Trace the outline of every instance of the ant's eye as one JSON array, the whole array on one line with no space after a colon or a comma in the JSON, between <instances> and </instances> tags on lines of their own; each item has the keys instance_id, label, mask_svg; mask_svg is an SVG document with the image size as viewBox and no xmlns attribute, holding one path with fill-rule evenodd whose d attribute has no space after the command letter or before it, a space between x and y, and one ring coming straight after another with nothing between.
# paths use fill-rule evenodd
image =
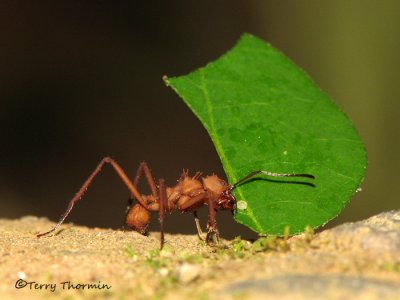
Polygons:
<instances>
[{"instance_id":1,"label":"ant's eye","mask_svg":"<svg viewBox=\"0 0 400 300\"><path fill-rule=\"evenodd\" d=\"M227 185L226 184L226 182L222 180L221 179L220 184L223 186Z\"/></svg>"}]
</instances>

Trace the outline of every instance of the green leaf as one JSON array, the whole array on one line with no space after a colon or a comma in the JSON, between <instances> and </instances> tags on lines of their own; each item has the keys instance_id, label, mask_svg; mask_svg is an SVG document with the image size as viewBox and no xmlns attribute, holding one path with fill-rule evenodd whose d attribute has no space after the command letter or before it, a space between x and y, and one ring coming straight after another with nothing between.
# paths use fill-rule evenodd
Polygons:
<instances>
[{"instance_id":1,"label":"green leaf","mask_svg":"<svg viewBox=\"0 0 400 300\"><path fill-rule=\"evenodd\" d=\"M261 175L255 180L250 180L233 191L237 201L242 201L235 213L235 219L257 232L281 235L289 225L291 235L301 232L308 226L315 228L322 225L339 214L355 192L363 179L366 167L366 155L364 147L350 120L344 114L312 81L303 71L282 54L268 44L250 34L244 34L235 47L217 60L185 76L164 79L183 99L201 121L211 137L227 174L229 183L232 184L250 172L256 170L266 170L278 173L304 173L313 174L317 179L289 178L278 178ZM313 183L314 187L306 184Z\"/></svg>"}]
</instances>

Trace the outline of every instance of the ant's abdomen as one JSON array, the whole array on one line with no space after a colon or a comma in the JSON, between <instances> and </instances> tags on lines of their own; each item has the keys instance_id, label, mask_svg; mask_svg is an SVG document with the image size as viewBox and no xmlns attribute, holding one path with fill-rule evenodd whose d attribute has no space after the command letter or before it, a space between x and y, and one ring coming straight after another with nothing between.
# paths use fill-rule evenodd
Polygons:
<instances>
[{"instance_id":1,"label":"ant's abdomen","mask_svg":"<svg viewBox=\"0 0 400 300\"><path fill-rule=\"evenodd\" d=\"M141 205L138 203L131 207L127 214L126 219L126 225L132 229L141 233L144 234L150 222L150 212Z\"/></svg>"}]
</instances>

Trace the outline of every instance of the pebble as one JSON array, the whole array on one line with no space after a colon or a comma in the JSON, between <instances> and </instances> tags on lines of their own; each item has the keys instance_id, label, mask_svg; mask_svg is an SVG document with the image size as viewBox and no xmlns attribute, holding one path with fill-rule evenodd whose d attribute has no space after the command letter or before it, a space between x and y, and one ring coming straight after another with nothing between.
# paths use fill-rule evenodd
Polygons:
<instances>
[{"instance_id":1,"label":"pebble","mask_svg":"<svg viewBox=\"0 0 400 300\"><path fill-rule=\"evenodd\" d=\"M318 238L324 240L332 246L336 250L350 250L354 253L359 252L368 252L368 255L377 259L383 259L385 258L391 260L400 257L400 210L391 210L393 211L384 212L362 221L351 223L346 223L321 233Z\"/></svg>"},{"instance_id":2,"label":"pebble","mask_svg":"<svg viewBox=\"0 0 400 300\"><path fill-rule=\"evenodd\" d=\"M199 266L192 264L186 263L182 263L179 267L177 271L177 277L180 283L188 283L193 281L199 277L200 273L200 271Z\"/></svg>"}]
</instances>

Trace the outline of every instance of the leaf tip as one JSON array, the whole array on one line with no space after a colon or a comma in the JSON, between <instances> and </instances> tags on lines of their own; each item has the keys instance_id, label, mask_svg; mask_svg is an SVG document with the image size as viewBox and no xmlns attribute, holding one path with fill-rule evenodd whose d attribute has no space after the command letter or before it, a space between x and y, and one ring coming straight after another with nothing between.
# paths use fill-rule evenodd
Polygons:
<instances>
[{"instance_id":1,"label":"leaf tip","mask_svg":"<svg viewBox=\"0 0 400 300\"><path fill-rule=\"evenodd\" d=\"M258 37L257 36L250 33L244 32L246 33L243 33L240 37L239 41L250 40L261 42L261 43L269 45L269 43Z\"/></svg>"},{"instance_id":2,"label":"leaf tip","mask_svg":"<svg viewBox=\"0 0 400 300\"><path fill-rule=\"evenodd\" d=\"M241 36L241 38L254 38L256 37L252 34L247 32L244 32Z\"/></svg>"},{"instance_id":3,"label":"leaf tip","mask_svg":"<svg viewBox=\"0 0 400 300\"><path fill-rule=\"evenodd\" d=\"M170 83L169 79L167 75L163 75L162 78L162 79L167 86L171 85L170 84Z\"/></svg>"}]
</instances>

